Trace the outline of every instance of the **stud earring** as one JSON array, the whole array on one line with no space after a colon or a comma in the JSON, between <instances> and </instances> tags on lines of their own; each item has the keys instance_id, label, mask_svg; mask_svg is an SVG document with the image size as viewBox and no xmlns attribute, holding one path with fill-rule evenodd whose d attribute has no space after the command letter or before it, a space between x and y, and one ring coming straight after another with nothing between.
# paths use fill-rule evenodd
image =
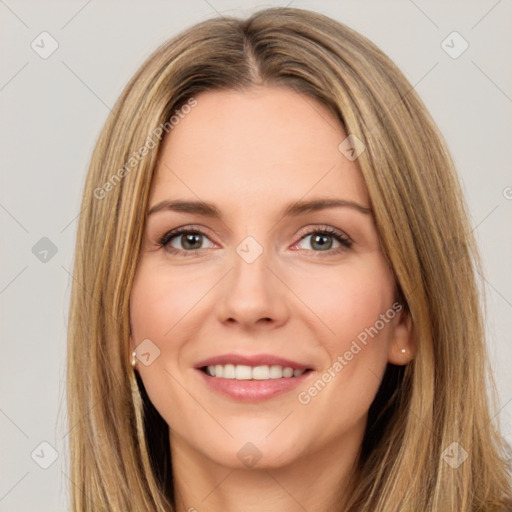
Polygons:
<instances>
[{"instance_id":1,"label":"stud earring","mask_svg":"<svg viewBox=\"0 0 512 512\"><path fill-rule=\"evenodd\" d=\"M137 361L136 360L136 351L133 351L132 354L131 364L132 368L135 368L136 366Z\"/></svg>"},{"instance_id":2,"label":"stud earring","mask_svg":"<svg viewBox=\"0 0 512 512\"><path fill-rule=\"evenodd\" d=\"M407 351L405 348L403 349L401 349L401 353L405 354Z\"/></svg>"}]
</instances>

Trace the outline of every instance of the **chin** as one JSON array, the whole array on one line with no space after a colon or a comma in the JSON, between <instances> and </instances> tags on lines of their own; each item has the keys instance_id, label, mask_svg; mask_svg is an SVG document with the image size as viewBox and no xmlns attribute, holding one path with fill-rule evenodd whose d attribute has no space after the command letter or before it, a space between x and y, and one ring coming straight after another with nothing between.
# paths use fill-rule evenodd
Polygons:
<instances>
[{"instance_id":1,"label":"chin","mask_svg":"<svg viewBox=\"0 0 512 512\"><path fill-rule=\"evenodd\" d=\"M296 463L304 452L303 448L305 441L297 438L288 432L284 432L280 435L275 432L269 435L267 430L257 435L236 436L229 439L216 439L201 447L203 454L214 463L232 469L243 469L266 470L282 468Z\"/></svg>"}]
</instances>

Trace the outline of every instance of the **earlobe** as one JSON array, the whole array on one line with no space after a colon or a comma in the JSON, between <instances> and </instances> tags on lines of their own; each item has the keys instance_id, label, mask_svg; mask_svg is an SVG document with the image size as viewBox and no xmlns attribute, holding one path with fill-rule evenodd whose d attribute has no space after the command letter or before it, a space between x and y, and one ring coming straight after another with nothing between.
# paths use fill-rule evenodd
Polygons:
<instances>
[{"instance_id":1,"label":"earlobe","mask_svg":"<svg viewBox=\"0 0 512 512\"><path fill-rule=\"evenodd\" d=\"M397 365L406 365L414 358L416 351L416 346L414 338L414 331L411 318L409 314L403 311L402 310L393 327L393 332L388 351L388 362Z\"/></svg>"}]
</instances>

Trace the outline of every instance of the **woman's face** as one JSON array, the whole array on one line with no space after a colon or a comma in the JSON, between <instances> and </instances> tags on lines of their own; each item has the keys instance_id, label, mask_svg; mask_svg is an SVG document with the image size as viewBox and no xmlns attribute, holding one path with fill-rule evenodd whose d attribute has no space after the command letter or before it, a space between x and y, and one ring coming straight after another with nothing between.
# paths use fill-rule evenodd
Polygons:
<instances>
[{"instance_id":1,"label":"woman's face","mask_svg":"<svg viewBox=\"0 0 512 512\"><path fill-rule=\"evenodd\" d=\"M368 412L388 362L405 365L411 358L410 324L396 301L394 280L380 248L366 187L349 147L340 144L347 137L336 118L326 107L290 89L263 87L244 92L208 91L196 97L197 105L177 123L164 141L151 192L143 243L131 295L132 348L138 347L138 370L151 401L170 427L171 450L180 447L197 456L228 467L250 466L277 467L320 454L342 453L360 445Z\"/></svg>"}]
</instances>

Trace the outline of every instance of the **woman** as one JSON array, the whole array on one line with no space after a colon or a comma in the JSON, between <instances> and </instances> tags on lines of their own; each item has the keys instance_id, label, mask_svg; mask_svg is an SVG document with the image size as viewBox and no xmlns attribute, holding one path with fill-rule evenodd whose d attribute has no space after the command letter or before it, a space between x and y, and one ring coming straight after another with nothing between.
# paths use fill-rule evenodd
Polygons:
<instances>
[{"instance_id":1,"label":"woman","mask_svg":"<svg viewBox=\"0 0 512 512\"><path fill-rule=\"evenodd\" d=\"M382 52L362 36L323 15L299 9L277 8L260 11L246 20L219 17L196 25L159 48L129 82L100 135L87 177L78 232L69 331L68 382L73 511L295 510L360 512L512 510L512 499L506 445L491 421L493 413L485 391L486 367L485 341L473 269L478 260L453 164L439 132L409 83Z\"/></svg>"}]
</instances>

